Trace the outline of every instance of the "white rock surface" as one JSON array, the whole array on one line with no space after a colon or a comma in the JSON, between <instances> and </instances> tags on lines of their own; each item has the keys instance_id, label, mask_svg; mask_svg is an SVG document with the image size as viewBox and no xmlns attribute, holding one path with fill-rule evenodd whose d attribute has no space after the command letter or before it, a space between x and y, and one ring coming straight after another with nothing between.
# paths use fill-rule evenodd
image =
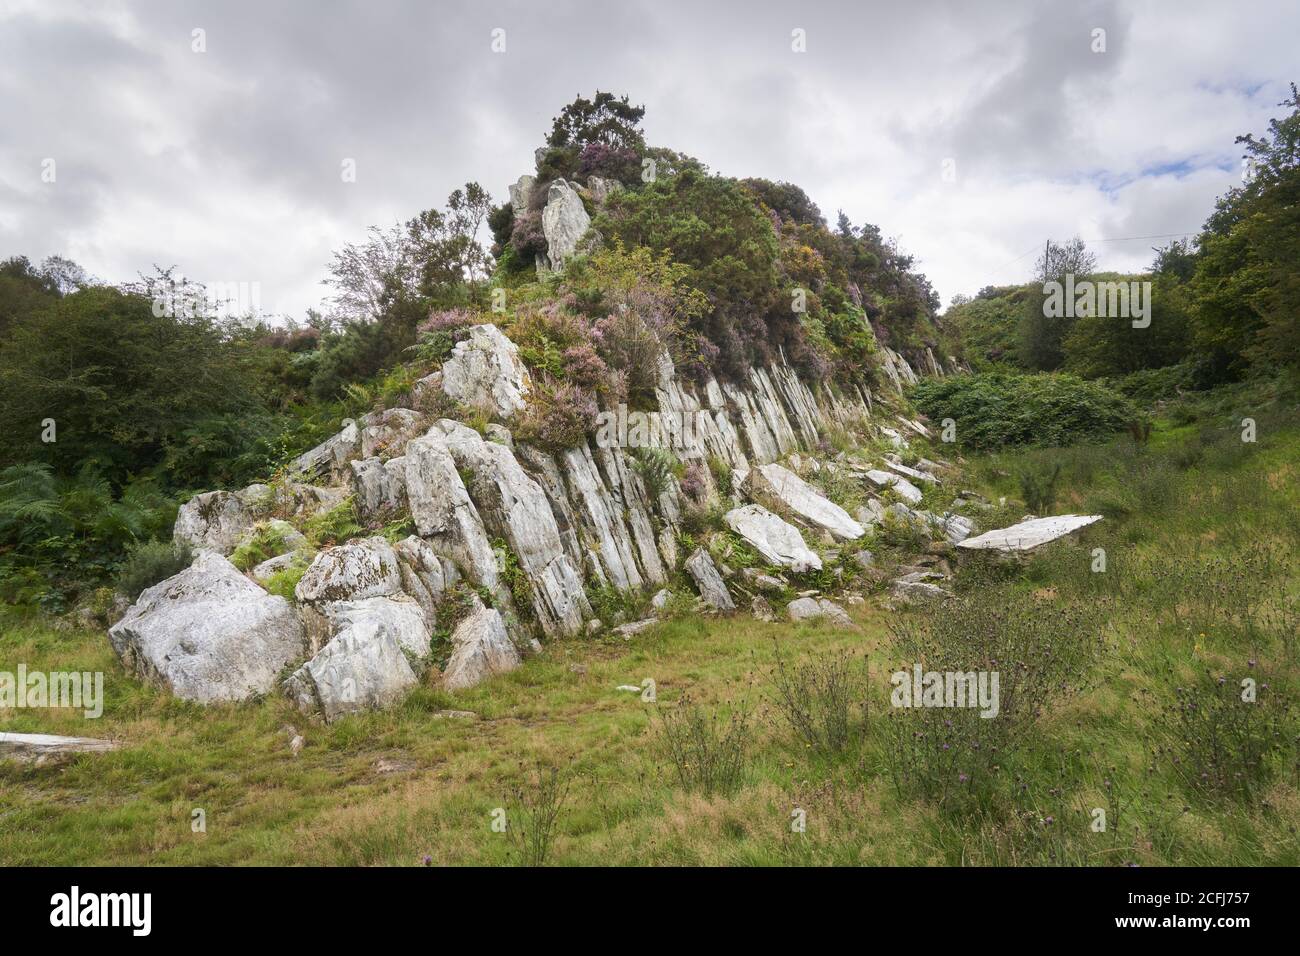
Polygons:
<instances>
[{"instance_id":1,"label":"white rock surface","mask_svg":"<svg viewBox=\"0 0 1300 956\"><path fill-rule=\"evenodd\" d=\"M356 422L350 419L343 419L343 429L334 436L302 455L289 465L288 470L291 474L313 481L320 480L329 481L344 475L347 462L359 452L360 442L360 432Z\"/></svg>"},{"instance_id":2,"label":"white rock surface","mask_svg":"<svg viewBox=\"0 0 1300 956\"><path fill-rule=\"evenodd\" d=\"M1019 552L1028 551L1060 538L1102 519L1102 515L1060 515L1029 519L1003 529L992 530L959 542L958 547L969 549L992 549L1007 552Z\"/></svg>"},{"instance_id":3,"label":"white rock surface","mask_svg":"<svg viewBox=\"0 0 1300 956\"><path fill-rule=\"evenodd\" d=\"M211 491L195 496L179 508L173 532L173 540L178 544L187 544L196 551L209 550L228 556L235 548L243 536L255 526L261 511L255 491L251 493L245 492Z\"/></svg>"},{"instance_id":4,"label":"white rock surface","mask_svg":"<svg viewBox=\"0 0 1300 956\"><path fill-rule=\"evenodd\" d=\"M447 588L455 583L457 573L453 564L445 559L440 559L429 544L417 536L412 535L394 544L394 551L398 558L403 591L415 599L424 612L430 627L436 626L436 608Z\"/></svg>"},{"instance_id":5,"label":"white rock surface","mask_svg":"<svg viewBox=\"0 0 1300 956\"><path fill-rule=\"evenodd\" d=\"M584 617L591 614L581 575L565 551L556 521L545 492L522 468L510 447L484 440L479 433L458 422L443 420L436 426L445 433L446 444L457 466L475 476L469 493L487 527L495 536L505 540L531 586L534 612L544 632L550 636L572 636L581 632Z\"/></svg>"},{"instance_id":6,"label":"white rock surface","mask_svg":"<svg viewBox=\"0 0 1300 956\"><path fill-rule=\"evenodd\" d=\"M452 635L453 653L444 671L442 684L445 689L458 690L472 687L488 677L510 671L521 665L518 651L510 640L503 620L498 610L481 606L458 624Z\"/></svg>"},{"instance_id":7,"label":"white rock surface","mask_svg":"<svg viewBox=\"0 0 1300 956\"><path fill-rule=\"evenodd\" d=\"M471 583L488 587L495 593L505 595L500 583L497 561L481 517L466 488L442 432L435 426L424 436L409 442L406 451L406 486L409 510L418 532L440 557L448 558L464 571Z\"/></svg>"},{"instance_id":8,"label":"white rock surface","mask_svg":"<svg viewBox=\"0 0 1300 956\"><path fill-rule=\"evenodd\" d=\"M578 192L566 180L558 179L550 184L547 195L547 202L542 214L542 228L548 244L548 267L553 270L561 269L564 262L574 254L580 241L589 229L591 221Z\"/></svg>"},{"instance_id":9,"label":"white rock surface","mask_svg":"<svg viewBox=\"0 0 1300 956\"><path fill-rule=\"evenodd\" d=\"M527 211L530 197L536 182L536 177L525 173L513 184L508 187L509 198L513 213L516 218L522 217Z\"/></svg>"},{"instance_id":10,"label":"white rock surface","mask_svg":"<svg viewBox=\"0 0 1300 956\"><path fill-rule=\"evenodd\" d=\"M885 460L886 467L909 479L914 479L925 483L938 484L939 480L936 476L905 465L900 462Z\"/></svg>"},{"instance_id":11,"label":"white rock surface","mask_svg":"<svg viewBox=\"0 0 1300 956\"><path fill-rule=\"evenodd\" d=\"M289 552L268 559L253 567L249 573L252 578L260 583L264 583L275 574L288 569L294 565L295 561L301 559L305 561L310 559L305 553L295 552Z\"/></svg>"},{"instance_id":12,"label":"white rock surface","mask_svg":"<svg viewBox=\"0 0 1300 956\"><path fill-rule=\"evenodd\" d=\"M493 324L483 324L470 327L468 337L457 344L442 368L442 386L446 394L454 399L483 410L496 417L505 418L524 408L531 381L528 371L520 358L517 346Z\"/></svg>"},{"instance_id":13,"label":"white rock surface","mask_svg":"<svg viewBox=\"0 0 1300 956\"><path fill-rule=\"evenodd\" d=\"M364 519L377 518L390 514L404 507L406 503L405 482L406 460L403 455L385 461L377 456L349 462L349 468L355 506L360 517Z\"/></svg>"},{"instance_id":14,"label":"white rock surface","mask_svg":"<svg viewBox=\"0 0 1300 956\"><path fill-rule=\"evenodd\" d=\"M76 737L41 734L0 732L0 756L14 757L19 760L40 760L47 757L67 754L107 752L118 749L118 743L109 739Z\"/></svg>"},{"instance_id":15,"label":"white rock surface","mask_svg":"<svg viewBox=\"0 0 1300 956\"><path fill-rule=\"evenodd\" d=\"M319 552L295 588L295 596L299 602L314 604L338 601L353 601L371 597L396 595L401 592L401 581L397 557L392 547L383 537L375 537L353 541Z\"/></svg>"},{"instance_id":16,"label":"white rock surface","mask_svg":"<svg viewBox=\"0 0 1300 956\"><path fill-rule=\"evenodd\" d=\"M717 610L727 612L734 611L736 606L717 568L708 552L700 547L686 560L685 567L695 582L703 600Z\"/></svg>"},{"instance_id":17,"label":"white rock surface","mask_svg":"<svg viewBox=\"0 0 1300 956\"><path fill-rule=\"evenodd\" d=\"M918 488L905 478L900 475L878 469L874 469L867 472L865 477L878 487L886 487L893 488L899 496L909 503L916 504L921 502L923 495Z\"/></svg>"},{"instance_id":18,"label":"white rock surface","mask_svg":"<svg viewBox=\"0 0 1300 956\"><path fill-rule=\"evenodd\" d=\"M789 514L810 527L828 532L837 540L853 540L864 535L866 530L843 509L806 483L797 475L775 462L754 467L747 477L748 490L754 499L778 512Z\"/></svg>"},{"instance_id":19,"label":"white rock surface","mask_svg":"<svg viewBox=\"0 0 1300 956\"><path fill-rule=\"evenodd\" d=\"M270 595L243 575L225 558L210 551L202 553L188 569L145 590L119 623L109 629L109 641L127 669L142 678L158 682L177 697L200 702L237 701L270 691L281 670L304 653L304 628L295 609L283 598Z\"/></svg>"},{"instance_id":20,"label":"white rock surface","mask_svg":"<svg viewBox=\"0 0 1300 956\"><path fill-rule=\"evenodd\" d=\"M726 524L755 548L769 563L791 569L797 573L812 569L822 570L822 559L806 545L798 529L760 505L748 505L728 512L724 517Z\"/></svg>"},{"instance_id":21,"label":"white rock surface","mask_svg":"<svg viewBox=\"0 0 1300 956\"><path fill-rule=\"evenodd\" d=\"M331 638L312 658L285 681L285 690L302 711L319 712L327 722L349 713L384 707L396 702L419 681L410 661L425 659L429 652L429 628L418 603L408 598L369 597L362 600L330 602L319 608L330 628Z\"/></svg>"}]
</instances>

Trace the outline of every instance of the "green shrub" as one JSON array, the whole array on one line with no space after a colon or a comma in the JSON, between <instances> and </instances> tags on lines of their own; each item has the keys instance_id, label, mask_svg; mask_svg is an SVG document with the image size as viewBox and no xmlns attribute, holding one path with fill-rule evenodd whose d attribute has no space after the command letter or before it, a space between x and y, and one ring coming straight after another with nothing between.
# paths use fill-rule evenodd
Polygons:
<instances>
[{"instance_id":1,"label":"green shrub","mask_svg":"<svg viewBox=\"0 0 1300 956\"><path fill-rule=\"evenodd\" d=\"M956 441L967 449L990 449L1019 444L1054 446L1105 441L1139 416L1127 399L1096 382L1087 382L1068 374L1019 375L991 373L924 380L912 390L911 397L917 408L935 422L951 417L956 424Z\"/></svg>"},{"instance_id":2,"label":"green shrub","mask_svg":"<svg viewBox=\"0 0 1300 956\"><path fill-rule=\"evenodd\" d=\"M274 573L261 584L268 593L282 597L291 603L295 601L295 588L309 566L310 562L306 554L300 552L294 556L293 562L286 568Z\"/></svg>"},{"instance_id":3,"label":"green shrub","mask_svg":"<svg viewBox=\"0 0 1300 956\"><path fill-rule=\"evenodd\" d=\"M865 731L868 713L867 692L869 683L865 658L861 659L845 651L797 665L787 664L776 645L776 665L771 677L772 700L798 738L808 747L825 754L838 753L846 748Z\"/></svg>"},{"instance_id":4,"label":"green shrub","mask_svg":"<svg viewBox=\"0 0 1300 956\"><path fill-rule=\"evenodd\" d=\"M252 534L245 537L230 555L230 562L242 571L248 571L257 565L271 558L291 550L287 542L288 531L283 524L267 522L255 528Z\"/></svg>"},{"instance_id":5,"label":"green shrub","mask_svg":"<svg viewBox=\"0 0 1300 956\"><path fill-rule=\"evenodd\" d=\"M1048 473L1038 473L1026 470L1019 475L1019 479L1022 496L1030 512L1036 515L1046 515L1051 509L1056 499L1056 485L1061 473L1061 465L1058 461Z\"/></svg>"},{"instance_id":6,"label":"green shrub","mask_svg":"<svg viewBox=\"0 0 1300 956\"><path fill-rule=\"evenodd\" d=\"M708 795L733 793L741 784L747 764L751 730L748 713L743 709L733 711L726 719L718 711L710 712L685 697L679 704L661 717L658 742L662 752L672 765L681 787Z\"/></svg>"},{"instance_id":7,"label":"green shrub","mask_svg":"<svg viewBox=\"0 0 1300 956\"><path fill-rule=\"evenodd\" d=\"M145 541L130 549L117 578L117 590L133 602L143 590L178 573L188 567L194 558L189 545L162 541Z\"/></svg>"},{"instance_id":8,"label":"green shrub","mask_svg":"<svg viewBox=\"0 0 1300 956\"><path fill-rule=\"evenodd\" d=\"M349 497L333 508L319 513L306 520L304 533L313 546L318 548L340 543L364 531L357 515L353 498Z\"/></svg>"}]
</instances>

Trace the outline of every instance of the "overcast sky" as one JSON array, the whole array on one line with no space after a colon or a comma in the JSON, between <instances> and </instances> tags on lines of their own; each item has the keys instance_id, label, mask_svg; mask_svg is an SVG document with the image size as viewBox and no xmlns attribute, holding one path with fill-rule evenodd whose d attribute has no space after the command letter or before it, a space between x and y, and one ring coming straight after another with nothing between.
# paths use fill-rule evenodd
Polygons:
<instances>
[{"instance_id":1,"label":"overcast sky","mask_svg":"<svg viewBox=\"0 0 1300 956\"><path fill-rule=\"evenodd\" d=\"M942 297L1026 279L1044 238L1112 240L1196 231L1221 193L1240 180L1239 132L1261 132L1299 69L1300 5L1294 2L836 2L453 3L424 0L101 3L0 0L0 257L66 255L103 280L122 281L159 263L204 282L259 282L263 309L300 318L321 301L331 249L443 201L455 186L476 179L500 202L567 101L601 88L645 104L647 140L697 157L718 173L793 181L804 188L832 222L840 208L856 223L873 222L915 257ZM1103 268L1142 269L1161 240L1093 242ZM343 160L355 160L356 182L343 182ZM796 28L806 35L806 53L791 50ZM491 50L496 28L504 29L505 52ZM1105 52L1094 52L1096 30L1104 30Z\"/></svg>"}]
</instances>

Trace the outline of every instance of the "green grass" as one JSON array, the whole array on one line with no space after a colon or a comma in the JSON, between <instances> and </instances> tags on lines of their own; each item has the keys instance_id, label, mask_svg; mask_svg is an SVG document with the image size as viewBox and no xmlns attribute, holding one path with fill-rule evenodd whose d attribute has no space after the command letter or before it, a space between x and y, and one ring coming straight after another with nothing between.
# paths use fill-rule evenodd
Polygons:
<instances>
[{"instance_id":1,"label":"green grass","mask_svg":"<svg viewBox=\"0 0 1300 956\"><path fill-rule=\"evenodd\" d=\"M1042 622L1081 620L1080 630L1029 629L1065 649L1096 638L1075 693L1051 696L998 760L984 762L978 800L949 787L919 787L900 776L898 721L914 716L888 708L889 675L917 658L909 633L944 633L934 612L852 608L859 631L680 616L627 642L616 639L558 641L510 675L458 695L423 686L396 708L323 726L307 721L283 699L205 708L176 701L124 675L101 632L54 629L47 620L0 619L0 670L103 670L108 701L98 722L58 710L0 712L0 729L115 737L122 750L44 766L0 761L0 862L7 864L338 864L389 865L515 863L525 859L525 845L492 829L494 809L524 817L529 790L555 767L569 786L545 861L572 865L960 864L1300 865L1300 753L1295 712L1285 708L1300 686L1296 630L1300 619L1300 426L1293 415L1259 414L1259 442L1245 446L1227 424L1159 425L1149 443L1029 450L969 459L964 481L1019 511L1017 471L1062 463L1055 510L1104 513L1107 520L1016 567L962 563L956 587L979 610L1012 608ZM1204 672L1269 684L1260 695L1282 734L1248 793L1214 794L1190 781L1165 715L1179 687L1193 687ZM787 662L828 661L845 652L865 658L870 690L864 730L831 754L796 736L774 701L775 638ZM743 708L749 727L739 785L711 793L683 788L661 738L664 715L686 697L724 722ZM657 700L614 688L654 680ZM443 707L475 711L474 721L437 719ZM289 752L290 724L307 742L297 758ZM1108 830L1092 831L1093 808L1106 809ZM206 834L190 829L195 808L206 812ZM1097 547L1106 550L1106 572L1092 572ZM796 808L806 813L806 832L791 830Z\"/></svg>"}]
</instances>

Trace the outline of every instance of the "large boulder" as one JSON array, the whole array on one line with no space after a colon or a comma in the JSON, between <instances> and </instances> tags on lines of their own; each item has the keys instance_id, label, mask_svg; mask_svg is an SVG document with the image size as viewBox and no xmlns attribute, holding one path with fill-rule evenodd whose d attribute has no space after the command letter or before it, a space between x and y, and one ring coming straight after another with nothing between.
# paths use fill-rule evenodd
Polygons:
<instances>
[{"instance_id":1,"label":"large boulder","mask_svg":"<svg viewBox=\"0 0 1300 956\"><path fill-rule=\"evenodd\" d=\"M430 631L421 606L409 598L370 597L359 600L331 602L319 607L329 629L330 638L318 652L285 681L284 689L302 711L320 713L328 723L348 713L380 708L396 702L419 681L413 664L429 657Z\"/></svg>"},{"instance_id":2,"label":"large boulder","mask_svg":"<svg viewBox=\"0 0 1300 956\"><path fill-rule=\"evenodd\" d=\"M837 539L847 541L861 537L867 532L843 508L831 501L793 472L776 463L755 466L746 477L746 485L751 497L775 511L787 514L809 527L827 532Z\"/></svg>"},{"instance_id":3,"label":"large boulder","mask_svg":"<svg viewBox=\"0 0 1300 956\"><path fill-rule=\"evenodd\" d=\"M402 589L397 557L392 547L383 537L375 537L351 541L319 553L295 587L295 596L300 603L313 604L340 601L353 601L371 597L397 595Z\"/></svg>"},{"instance_id":4,"label":"large boulder","mask_svg":"<svg viewBox=\"0 0 1300 956\"><path fill-rule=\"evenodd\" d=\"M213 491L196 495L179 508L172 536L176 544L187 544L196 551L210 550L228 556L236 547L245 534L251 530L268 508L271 488L256 485L239 492ZM266 488L267 497L263 497L261 491Z\"/></svg>"},{"instance_id":5,"label":"large boulder","mask_svg":"<svg viewBox=\"0 0 1300 956\"><path fill-rule=\"evenodd\" d=\"M508 545L531 589L533 610L545 634L552 636L572 636L581 632L583 619L591 610L585 595L582 577L566 553L551 505L542 487L526 473L509 447L486 440L476 431L451 419L438 422L456 466L472 475L470 494L489 530Z\"/></svg>"},{"instance_id":6,"label":"large boulder","mask_svg":"<svg viewBox=\"0 0 1300 956\"><path fill-rule=\"evenodd\" d=\"M577 190L565 180L557 179L550 184L542 217L543 232L548 244L548 267L553 270L561 269L564 262L576 252L579 242L589 229L591 221Z\"/></svg>"},{"instance_id":7,"label":"large boulder","mask_svg":"<svg viewBox=\"0 0 1300 956\"><path fill-rule=\"evenodd\" d=\"M787 606L787 617L793 622L816 619L826 619L836 626L843 628L854 628L855 626L851 618L843 608L834 602L824 598L804 597L790 602Z\"/></svg>"},{"instance_id":8,"label":"large boulder","mask_svg":"<svg viewBox=\"0 0 1300 956\"><path fill-rule=\"evenodd\" d=\"M442 368L442 386L446 394L454 399L483 410L494 416L505 418L523 409L526 403L525 397L531 386L530 376L520 357L517 346L493 324L471 326L468 337L457 344Z\"/></svg>"},{"instance_id":9,"label":"large boulder","mask_svg":"<svg viewBox=\"0 0 1300 956\"><path fill-rule=\"evenodd\" d=\"M736 606L716 566L708 552L701 548L695 551L685 562L685 568L695 582L703 600L716 610L726 612L734 611Z\"/></svg>"},{"instance_id":10,"label":"large boulder","mask_svg":"<svg viewBox=\"0 0 1300 956\"><path fill-rule=\"evenodd\" d=\"M993 530L961 541L957 546L966 549L976 550L989 549L1007 552L1019 552L1028 551L1078 530L1102 519L1102 515L1058 515L1027 520L1006 528Z\"/></svg>"},{"instance_id":11,"label":"large boulder","mask_svg":"<svg viewBox=\"0 0 1300 956\"><path fill-rule=\"evenodd\" d=\"M270 691L282 669L304 653L304 630L296 610L283 598L270 595L239 572L226 558L207 550L187 569L144 591L120 622L109 629L109 641L127 669L141 677L158 682L177 697L200 702L238 701Z\"/></svg>"},{"instance_id":12,"label":"large boulder","mask_svg":"<svg viewBox=\"0 0 1300 956\"><path fill-rule=\"evenodd\" d=\"M448 690L459 690L472 687L488 677L515 669L521 664L519 653L509 638L503 618L496 609L486 607L481 604L457 625L452 635L453 652L443 673L442 686Z\"/></svg>"},{"instance_id":13,"label":"large boulder","mask_svg":"<svg viewBox=\"0 0 1300 956\"><path fill-rule=\"evenodd\" d=\"M807 547L799 530L760 505L750 505L729 511L724 517L726 524L749 543L771 564L789 568L796 572L822 569L821 557Z\"/></svg>"}]
</instances>

